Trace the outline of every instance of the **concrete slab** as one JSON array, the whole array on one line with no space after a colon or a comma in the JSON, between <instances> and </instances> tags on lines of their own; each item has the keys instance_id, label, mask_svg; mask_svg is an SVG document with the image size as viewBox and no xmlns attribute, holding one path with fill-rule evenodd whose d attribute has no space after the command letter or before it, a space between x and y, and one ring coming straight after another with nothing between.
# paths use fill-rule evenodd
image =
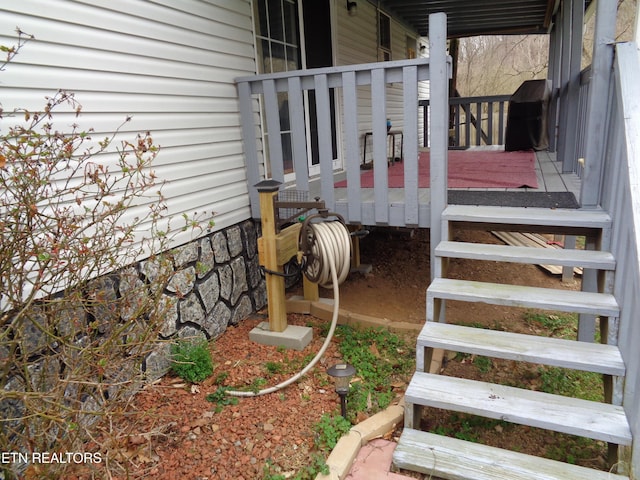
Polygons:
<instances>
[{"instance_id":1,"label":"concrete slab","mask_svg":"<svg viewBox=\"0 0 640 480\"><path fill-rule=\"evenodd\" d=\"M249 332L249 339L260 344L274 346L281 346L288 349L303 350L311 341L313 337L313 330L309 327L290 325L282 332L272 332L269 327L269 322L262 322Z\"/></svg>"},{"instance_id":2,"label":"concrete slab","mask_svg":"<svg viewBox=\"0 0 640 480\"><path fill-rule=\"evenodd\" d=\"M396 447L396 443L382 439L377 439L370 442L361 449L356 458L345 480L381 480L385 479L390 480L411 480L410 477L395 473L390 471L393 453Z\"/></svg>"},{"instance_id":3,"label":"concrete slab","mask_svg":"<svg viewBox=\"0 0 640 480\"><path fill-rule=\"evenodd\" d=\"M365 275L369 274L372 270L372 265L370 264L362 264L354 268L353 266L350 270L351 274L355 273L359 273L360 274Z\"/></svg>"}]
</instances>

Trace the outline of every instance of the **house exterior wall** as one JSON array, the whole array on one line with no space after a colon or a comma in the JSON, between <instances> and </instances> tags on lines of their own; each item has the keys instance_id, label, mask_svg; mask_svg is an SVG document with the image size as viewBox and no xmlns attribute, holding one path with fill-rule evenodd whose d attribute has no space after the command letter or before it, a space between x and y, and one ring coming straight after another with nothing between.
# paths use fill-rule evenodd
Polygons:
<instances>
[{"instance_id":1,"label":"house exterior wall","mask_svg":"<svg viewBox=\"0 0 640 480\"><path fill-rule=\"evenodd\" d=\"M377 7L369 2L358 2L357 15L350 16L342 4L337 5L336 26L335 65L344 65L376 62L380 60L378 52ZM419 48L420 43L427 45L427 41L421 38L414 32L389 14L391 18L391 60L400 60L408 58L407 41L408 37L415 40L415 52L417 56L428 56L427 49L421 52ZM402 115L403 111L402 85L392 85L387 88L387 117L391 120L393 129L403 129ZM358 87L358 116L359 134L362 139L365 132L371 131L371 93L369 87ZM429 99L429 82L420 82L418 89L418 99ZM423 121L419 119L419 145L423 145ZM371 151L368 147L366 161L371 161Z\"/></svg>"},{"instance_id":2,"label":"house exterior wall","mask_svg":"<svg viewBox=\"0 0 640 480\"><path fill-rule=\"evenodd\" d=\"M15 27L35 36L0 74L2 108L7 112L19 107L34 111L42 108L46 98L60 89L74 92L83 110L78 119L71 110L55 114L61 130L76 122L81 130L95 129L94 138L103 138L122 125L116 140L134 141L137 132L150 131L155 142L161 149L154 163L154 170L159 182L165 182L162 189L176 234L172 246L188 248L201 240L192 238L192 231L181 232L178 228L183 214L189 216L196 212L208 235L233 229L251 217L235 77L256 74L252 0L184 0L178 3L169 0L121 2L106 0L57 0L54 5L46 0L26 0L0 3L0 44L13 46L16 42ZM334 33L336 64L371 62L377 61L377 25L376 8L368 2L360 2L358 16L351 17L343 6L334 2L336 25ZM392 59L406 58L406 35L416 35L391 18ZM390 86L389 115L397 128L401 128L401 87ZM367 105L360 114L362 132L370 130L370 97L363 99ZM16 120L6 115L0 122L0 129ZM100 157L105 163L114 162L117 154ZM264 306L254 299L254 308ZM216 224L208 229L211 218Z\"/></svg>"},{"instance_id":3,"label":"house exterior wall","mask_svg":"<svg viewBox=\"0 0 640 480\"><path fill-rule=\"evenodd\" d=\"M151 131L155 142L161 149L154 166L158 179L167 182L162 191L168 200L168 214L176 217L197 212L204 224L213 216L216 231L250 218L237 95L234 77L255 73L253 31L250 0L115 2L108 0L69 1L26 0L0 3L0 42L4 45L15 45L15 27L35 36L21 51L0 75L3 108L7 112L18 106L34 110L43 107L45 97L60 89L72 91L83 107L81 118L60 117L61 123L79 123L82 128L94 127L97 139L113 131L130 115L132 120L124 125L118 139L134 140L136 132ZM176 244L185 243L189 238L186 233L177 235Z\"/></svg>"},{"instance_id":4,"label":"house exterior wall","mask_svg":"<svg viewBox=\"0 0 640 480\"><path fill-rule=\"evenodd\" d=\"M161 302L168 308L160 333L163 339L172 339L201 337L207 340L216 338L223 333L229 325L236 325L267 304L265 281L259 266L257 247L258 232L252 220L247 220L239 224L211 234L176 249L173 256L173 272ZM146 379L153 380L163 375L170 367L170 343L161 342L147 358L143 366ZM143 276L148 274L147 262L143 261L133 267ZM127 295L123 292L113 292L117 295Z\"/></svg>"},{"instance_id":5,"label":"house exterior wall","mask_svg":"<svg viewBox=\"0 0 640 480\"><path fill-rule=\"evenodd\" d=\"M77 119L72 109L59 109L53 118L61 131L68 131L75 122L81 131L93 128L92 138L103 140L123 124L115 140L113 154L100 155L100 161L112 166L116 159L115 146L122 140L135 142L137 132L150 132L160 151L152 167L162 188L172 225L175 271L167 289L166 300L171 312L163 326L162 337L168 339L192 336L214 338L266 304L266 288L258 266L256 226L251 219L235 77L255 73L251 0L111 1L27 0L0 3L0 45L17 45L16 28L36 37L28 42L0 75L0 100L6 116L0 121L1 131L21 120L6 113L20 107L31 111L43 110L46 96L53 96L59 88L74 93L83 110ZM164 343L149 358L145 367L148 377L155 378L169 368L169 345ZM193 229L182 230L182 215L195 215L203 226L201 238L194 238ZM144 273L145 259L128 267Z\"/></svg>"}]
</instances>

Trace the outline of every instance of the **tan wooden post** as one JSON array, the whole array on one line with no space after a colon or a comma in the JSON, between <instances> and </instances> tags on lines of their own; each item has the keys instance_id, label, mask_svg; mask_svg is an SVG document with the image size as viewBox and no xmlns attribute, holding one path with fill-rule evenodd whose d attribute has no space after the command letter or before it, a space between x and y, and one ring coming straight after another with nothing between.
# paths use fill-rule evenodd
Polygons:
<instances>
[{"instance_id":1,"label":"tan wooden post","mask_svg":"<svg viewBox=\"0 0 640 480\"><path fill-rule=\"evenodd\" d=\"M361 264L360 247L360 236L356 235L351 235L352 254L351 257L351 272L358 272L365 275L371 272L372 268L372 264ZM357 232L363 229L362 225L355 226L351 225L347 228L349 228L350 232Z\"/></svg>"},{"instance_id":2,"label":"tan wooden post","mask_svg":"<svg viewBox=\"0 0 640 480\"><path fill-rule=\"evenodd\" d=\"M304 299L308 301L314 302L318 301L320 297L319 294L319 288L317 283L314 283L307 279L308 278L303 274L303 289Z\"/></svg>"},{"instance_id":3,"label":"tan wooden post","mask_svg":"<svg viewBox=\"0 0 640 480\"><path fill-rule=\"evenodd\" d=\"M351 270L357 270L360 266L361 262L360 257L360 239L356 236L351 236L352 247Z\"/></svg>"},{"instance_id":4,"label":"tan wooden post","mask_svg":"<svg viewBox=\"0 0 640 480\"><path fill-rule=\"evenodd\" d=\"M259 194L261 213L262 245L260 263L268 270L283 272L282 266L278 264L277 239L277 230L274 200L278 193L280 183L272 180L266 180L256 184ZM287 317L285 295L285 284L284 277L277 275L266 273L265 277L266 281L269 322L271 332L283 332L287 327Z\"/></svg>"}]
</instances>

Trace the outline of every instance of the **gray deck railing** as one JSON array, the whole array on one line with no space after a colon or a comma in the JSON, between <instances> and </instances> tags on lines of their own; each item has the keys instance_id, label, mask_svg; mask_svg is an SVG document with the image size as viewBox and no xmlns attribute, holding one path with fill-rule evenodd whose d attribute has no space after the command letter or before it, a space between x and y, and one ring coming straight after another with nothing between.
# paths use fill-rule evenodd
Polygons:
<instances>
[{"instance_id":1,"label":"gray deck railing","mask_svg":"<svg viewBox=\"0 0 640 480\"><path fill-rule=\"evenodd\" d=\"M387 85L402 83L404 102L403 123L405 168L414 169L417 178L417 82L428 79L429 59L414 60L303 70L237 79L245 138L245 150L253 216L259 216L257 197L252 186L265 177L266 168L259 160L258 140L251 142L257 129L255 107L252 101L255 95L260 95L266 121L265 129L269 139L280 139L281 125L278 96L283 94L287 96L291 129L291 137L295 178L289 186L302 191L309 191L308 156L305 127L304 91L314 91L317 116L321 196L328 208L333 211L335 204L332 142L335 132L331 124L330 89L334 89L336 96L341 96L342 110L338 116L342 121L344 152L344 168L346 172L350 211L349 221L359 222L361 131L358 124L358 111L363 109L363 104L358 102L358 86L371 87L371 127L376 199L380 200L380 207L376 209L376 220L383 223L386 219L384 201L387 178L386 174L387 148L386 105ZM283 150L280 141L268 141L269 172L272 179L284 183L285 178ZM417 210L417 190L415 198Z\"/></svg>"},{"instance_id":2,"label":"gray deck railing","mask_svg":"<svg viewBox=\"0 0 640 480\"><path fill-rule=\"evenodd\" d=\"M496 95L492 96L458 97L449 98L450 113L449 148L467 148L471 146L488 145L501 145L505 144L505 138L508 104L511 95ZM424 147L428 147L427 138L430 100L422 100L418 103L422 109L424 130Z\"/></svg>"},{"instance_id":3,"label":"gray deck railing","mask_svg":"<svg viewBox=\"0 0 640 480\"><path fill-rule=\"evenodd\" d=\"M570 151L575 152L575 155L563 155L562 162L562 168L563 172L574 172L582 179L584 167L580 160L585 157L587 110L590 81L590 65L580 73L580 86L578 96L578 105L575 131L576 135L576 139L567 139L567 141L574 141L577 145Z\"/></svg>"},{"instance_id":4,"label":"gray deck railing","mask_svg":"<svg viewBox=\"0 0 640 480\"><path fill-rule=\"evenodd\" d=\"M294 71L237 78L249 193L253 218L260 218L258 195L254 185L267 177L285 183L284 155L281 141L271 141L281 138L281 108L288 103L292 159L288 159L295 172L295 179L286 185L301 191L309 191L307 135L305 129L305 92L313 92L317 124L320 189L320 195L329 209L333 211L335 204L333 149L335 131L341 131L343 162L347 183L348 223L360 223L363 217L363 198L360 179L360 148L364 131L371 131L374 175L374 219L376 224L389 224L390 209L387 169L387 100L390 84L397 92L401 84L402 100L395 102L402 105L403 152L404 156L403 166L405 176L403 212L405 225L418 225L418 82L430 79L433 68L448 75L451 69L443 43L432 48L442 50L442 64L434 65L433 54L431 59L417 59ZM339 123L336 129L332 128L330 92L332 88L341 110L337 116ZM446 40L446 17L442 14L435 14L436 30L441 30ZM446 123L446 105L440 113L435 107L431 115L440 115L441 121L430 121L436 125ZM440 91L446 99L446 86L439 86L442 82L438 79L438 85L431 84L432 95ZM270 140L264 153L263 133ZM371 94L365 102L362 98L365 91ZM442 164L446 166L446 158L435 166ZM439 154L446 156L446 151Z\"/></svg>"},{"instance_id":5,"label":"gray deck railing","mask_svg":"<svg viewBox=\"0 0 640 480\"><path fill-rule=\"evenodd\" d=\"M640 323L637 316L640 311L640 214L640 114L640 85L637 80L637 73L640 69L639 53L635 44L618 44L616 48L613 88L609 111L602 113L608 116L605 146L606 158L601 196L603 208L611 214L613 225L610 242L612 251L617 261L613 292L621 307L618 327L610 325L609 334L617 339L626 367L626 372L623 402L635 440L632 448L631 463L632 478L640 478L640 422L640 358L637 353L640 342Z\"/></svg>"}]
</instances>

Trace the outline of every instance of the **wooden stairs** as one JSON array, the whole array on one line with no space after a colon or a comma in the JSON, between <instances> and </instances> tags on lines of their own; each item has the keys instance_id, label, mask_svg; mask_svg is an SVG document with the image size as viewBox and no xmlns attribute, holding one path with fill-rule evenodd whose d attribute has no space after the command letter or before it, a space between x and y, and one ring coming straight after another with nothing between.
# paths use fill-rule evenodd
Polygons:
<instances>
[{"instance_id":1,"label":"wooden stairs","mask_svg":"<svg viewBox=\"0 0 640 480\"><path fill-rule=\"evenodd\" d=\"M511 480L628 479L626 475L604 472L420 431L421 408L430 407L477 415L609 442L610 458L618 445L630 445L632 440L629 426L621 403L625 366L617 346L617 321L620 309L611 291L616 262L607 249L611 222L607 213L596 210L573 210L452 205L447 207L442 215L444 239L435 249L434 279L427 291L427 321L417 340L417 369L406 392L405 426L394 455L395 467L428 474L435 478L459 480ZM606 402L596 402L541 392L429 373L432 356L437 349L600 373L604 378ZM578 313L586 319L599 317L603 343L552 338L454 325L445 323L445 300L453 300ZM453 258L582 267L593 274L594 282L583 281L583 292L481 282L446 278L448 260ZM453 226L489 230L585 235L589 250L559 250L453 242L450 237Z\"/></svg>"}]
</instances>

